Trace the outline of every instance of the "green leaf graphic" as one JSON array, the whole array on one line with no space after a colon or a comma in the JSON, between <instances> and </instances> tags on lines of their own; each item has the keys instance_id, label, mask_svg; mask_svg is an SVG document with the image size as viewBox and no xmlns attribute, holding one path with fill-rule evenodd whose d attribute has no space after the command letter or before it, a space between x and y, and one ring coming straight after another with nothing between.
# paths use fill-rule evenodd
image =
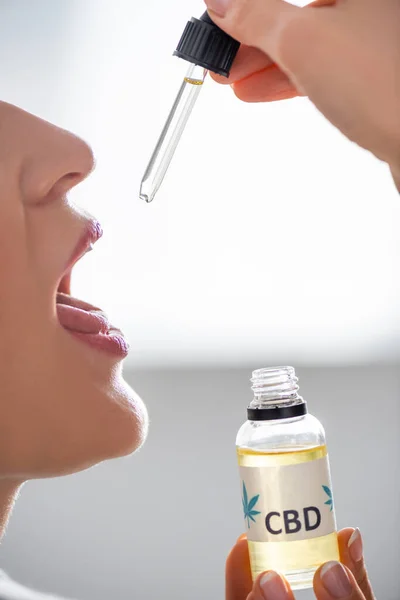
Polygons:
<instances>
[{"instance_id":1,"label":"green leaf graphic","mask_svg":"<svg viewBox=\"0 0 400 600\"><path fill-rule=\"evenodd\" d=\"M259 498L259 495L253 497L248 505L248 510L251 511L253 509L257 502Z\"/></svg>"},{"instance_id":2,"label":"green leaf graphic","mask_svg":"<svg viewBox=\"0 0 400 600\"><path fill-rule=\"evenodd\" d=\"M253 510L257 503L259 499L259 494L250 499L250 501L248 500L248 496L245 484L243 481L243 496L242 501L244 514L244 518L247 522L248 528L250 528L250 521L256 523L254 517L262 513L256 510Z\"/></svg>"},{"instance_id":3,"label":"green leaf graphic","mask_svg":"<svg viewBox=\"0 0 400 600\"><path fill-rule=\"evenodd\" d=\"M252 522L253 520L254 524L256 522L254 518L252 517L254 516L249 515L249 520L250 518Z\"/></svg>"},{"instance_id":4,"label":"green leaf graphic","mask_svg":"<svg viewBox=\"0 0 400 600\"><path fill-rule=\"evenodd\" d=\"M332 493L329 487L328 487L324 485L322 486L326 494L331 498L332 498Z\"/></svg>"},{"instance_id":5,"label":"green leaf graphic","mask_svg":"<svg viewBox=\"0 0 400 600\"><path fill-rule=\"evenodd\" d=\"M245 511L247 509L248 501L248 497L246 487L244 481L243 484L243 503L245 507Z\"/></svg>"},{"instance_id":6,"label":"green leaf graphic","mask_svg":"<svg viewBox=\"0 0 400 600\"><path fill-rule=\"evenodd\" d=\"M330 498L323 504L330 506L330 511L334 510L333 509L333 497L331 489L327 486L323 485L322 487L324 491L328 496Z\"/></svg>"}]
</instances>

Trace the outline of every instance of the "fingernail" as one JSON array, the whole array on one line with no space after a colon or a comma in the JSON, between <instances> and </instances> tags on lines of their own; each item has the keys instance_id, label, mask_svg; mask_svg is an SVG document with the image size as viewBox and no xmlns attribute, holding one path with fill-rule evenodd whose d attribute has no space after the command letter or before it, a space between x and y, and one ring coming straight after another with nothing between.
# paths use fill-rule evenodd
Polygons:
<instances>
[{"instance_id":1,"label":"fingernail","mask_svg":"<svg viewBox=\"0 0 400 600\"><path fill-rule=\"evenodd\" d=\"M271 571L263 575L260 581L260 586L263 596L267 600L288 600L289 594L287 587L283 579L276 573Z\"/></svg>"},{"instance_id":2,"label":"fingernail","mask_svg":"<svg viewBox=\"0 0 400 600\"><path fill-rule=\"evenodd\" d=\"M335 598L347 598L352 593L352 586L346 571L344 567L339 562L331 561L324 565L321 571L321 579L325 588L330 595Z\"/></svg>"},{"instance_id":3,"label":"fingernail","mask_svg":"<svg viewBox=\"0 0 400 600\"><path fill-rule=\"evenodd\" d=\"M353 561L356 563L361 561L363 557L363 543L361 534L359 529L357 528L353 533L349 540L348 545L350 555Z\"/></svg>"},{"instance_id":4,"label":"fingernail","mask_svg":"<svg viewBox=\"0 0 400 600\"><path fill-rule=\"evenodd\" d=\"M219 16L223 18L226 14L228 10L232 0L205 0L208 9L209 9Z\"/></svg>"}]
</instances>

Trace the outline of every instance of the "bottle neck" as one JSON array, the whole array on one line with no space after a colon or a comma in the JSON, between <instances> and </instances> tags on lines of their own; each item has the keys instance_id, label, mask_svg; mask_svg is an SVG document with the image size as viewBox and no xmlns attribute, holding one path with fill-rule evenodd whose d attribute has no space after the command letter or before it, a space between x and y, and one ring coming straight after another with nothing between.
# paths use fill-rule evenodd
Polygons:
<instances>
[{"instance_id":1,"label":"bottle neck","mask_svg":"<svg viewBox=\"0 0 400 600\"><path fill-rule=\"evenodd\" d=\"M251 380L254 397L248 408L248 418L253 421L282 419L298 417L307 414L307 407L305 402L302 397L298 394L299 389L297 376L293 367L277 367L254 371Z\"/></svg>"}]
</instances>

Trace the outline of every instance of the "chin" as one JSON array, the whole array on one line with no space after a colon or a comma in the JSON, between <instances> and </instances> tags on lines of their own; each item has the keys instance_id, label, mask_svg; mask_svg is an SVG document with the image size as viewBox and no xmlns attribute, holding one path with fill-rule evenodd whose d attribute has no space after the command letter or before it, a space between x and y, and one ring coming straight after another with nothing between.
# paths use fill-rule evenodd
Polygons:
<instances>
[{"instance_id":1,"label":"chin","mask_svg":"<svg viewBox=\"0 0 400 600\"><path fill-rule=\"evenodd\" d=\"M148 414L145 405L141 399L128 384L123 378L121 371L113 380L111 388L112 392L108 396L108 401L112 408L110 411L110 419L107 423L107 431L106 436L109 445L107 455L104 459L116 458L130 455L138 450L144 443L147 437L148 429ZM115 417L111 416L114 408L115 410ZM111 426L111 421L115 420L114 426Z\"/></svg>"},{"instance_id":2,"label":"chin","mask_svg":"<svg viewBox=\"0 0 400 600\"><path fill-rule=\"evenodd\" d=\"M122 370L123 362L111 356L93 348L87 348L80 340L72 339L73 346L77 344L75 358L79 357L76 365L74 380L77 387L71 392L79 402L74 402L75 410L81 410L81 414L76 417L82 427L78 427L77 438L84 441L76 456L78 463L72 467L72 471L81 470L104 461L130 455L135 452L142 446L146 439L148 431L148 415L145 405L139 396L124 379ZM71 423L72 429L75 424Z\"/></svg>"},{"instance_id":3,"label":"chin","mask_svg":"<svg viewBox=\"0 0 400 600\"><path fill-rule=\"evenodd\" d=\"M45 478L63 476L83 471L103 462L128 456L136 452L146 440L148 429L148 418L147 411L143 402L122 377L120 369L115 369L108 381L104 376L100 379L82 378L82 370L74 377L75 385L64 388L60 405L69 406L65 420L60 421L60 412L56 416L55 424L59 429L59 437L47 432L43 438L44 444L39 443L40 453L36 455L36 459L29 469L27 479Z\"/></svg>"},{"instance_id":4,"label":"chin","mask_svg":"<svg viewBox=\"0 0 400 600\"><path fill-rule=\"evenodd\" d=\"M122 372L122 360L110 352L95 348L54 324L46 330L42 322L37 331L33 330L27 340L41 339L41 352L33 352L30 344L23 355L20 348L21 363L27 365L23 378L17 364L15 373L8 372L10 411L8 422L3 415L2 430L10 433L0 439L0 472L19 481L64 476L82 471L105 461L130 455L138 450L146 439L148 428L148 416L144 403L124 379ZM4 382L4 394L8 387Z\"/></svg>"}]
</instances>

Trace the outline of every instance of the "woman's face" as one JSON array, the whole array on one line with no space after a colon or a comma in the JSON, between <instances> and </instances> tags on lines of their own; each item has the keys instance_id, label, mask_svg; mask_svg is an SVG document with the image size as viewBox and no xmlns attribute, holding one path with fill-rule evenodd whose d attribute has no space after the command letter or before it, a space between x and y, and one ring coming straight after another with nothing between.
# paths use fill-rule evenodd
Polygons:
<instances>
[{"instance_id":1,"label":"woman's face","mask_svg":"<svg viewBox=\"0 0 400 600\"><path fill-rule=\"evenodd\" d=\"M0 476L24 479L65 474L85 468L103 460L131 453L143 442L147 428L147 416L143 404L122 379L121 362L127 351L126 343L121 333L112 326L98 309L71 298L69 286L70 273L74 263L87 252L101 235L100 225L68 200L68 191L85 178L94 167L91 149L78 138L8 104L0 102L0 372L2 385L0 407Z\"/></svg>"}]
</instances>

